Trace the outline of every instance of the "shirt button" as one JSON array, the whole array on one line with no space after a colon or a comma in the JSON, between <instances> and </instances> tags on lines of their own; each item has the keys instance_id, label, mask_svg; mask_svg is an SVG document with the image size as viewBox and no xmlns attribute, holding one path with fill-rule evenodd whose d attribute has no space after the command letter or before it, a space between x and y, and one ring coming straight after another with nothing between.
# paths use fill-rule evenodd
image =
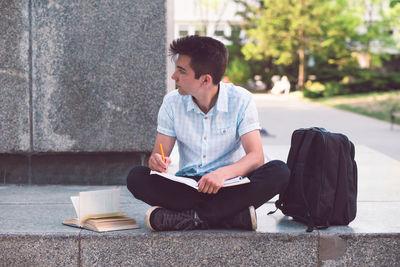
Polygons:
<instances>
[{"instance_id":1,"label":"shirt button","mask_svg":"<svg viewBox=\"0 0 400 267\"><path fill-rule=\"evenodd\" d=\"M206 158L206 155L203 155L203 158Z\"/></svg>"},{"instance_id":2,"label":"shirt button","mask_svg":"<svg viewBox=\"0 0 400 267\"><path fill-rule=\"evenodd\" d=\"M204 136L204 140L208 139L206 138L208 137Z\"/></svg>"},{"instance_id":3,"label":"shirt button","mask_svg":"<svg viewBox=\"0 0 400 267\"><path fill-rule=\"evenodd\" d=\"M209 118L207 117L206 115L204 118L205 120Z\"/></svg>"},{"instance_id":4,"label":"shirt button","mask_svg":"<svg viewBox=\"0 0 400 267\"><path fill-rule=\"evenodd\" d=\"M227 133L226 132L226 130L223 130L223 134Z\"/></svg>"}]
</instances>

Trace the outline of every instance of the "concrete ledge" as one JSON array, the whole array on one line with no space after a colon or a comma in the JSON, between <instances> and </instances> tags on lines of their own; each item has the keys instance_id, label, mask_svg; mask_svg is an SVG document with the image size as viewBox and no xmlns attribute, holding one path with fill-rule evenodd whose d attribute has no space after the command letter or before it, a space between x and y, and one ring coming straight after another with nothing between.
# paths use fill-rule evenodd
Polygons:
<instances>
[{"instance_id":1,"label":"concrete ledge","mask_svg":"<svg viewBox=\"0 0 400 267\"><path fill-rule=\"evenodd\" d=\"M5 184L25 184L48 185L55 184L96 185L119 185L126 184L126 178L129 172L134 165L144 165L148 160L149 153L141 152L102 152L104 153L95 152L93 153L59 153L49 154L45 153L37 154L23 154L19 155L11 154L0 154L0 183Z\"/></svg>"},{"instance_id":2,"label":"concrete ledge","mask_svg":"<svg viewBox=\"0 0 400 267\"><path fill-rule=\"evenodd\" d=\"M22 234L0 234L0 252L1 250L0 261L2 266L56 266L60 265L65 266L79 266L79 244L80 240L77 235L42 234L33 234L26 233Z\"/></svg>"},{"instance_id":3,"label":"concrete ledge","mask_svg":"<svg viewBox=\"0 0 400 267\"><path fill-rule=\"evenodd\" d=\"M268 266L275 265L284 266L317 265L317 246L318 238L317 234L274 234L251 232L223 231L195 231L191 232L148 233L142 234L106 235L96 236L86 233L82 236L81 245L82 265L87 266L99 264L103 265L140 266L217 266Z\"/></svg>"},{"instance_id":4,"label":"concrete ledge","mask_svg":"<svg viewBox=\"0 0 400 267\"><path fill-rule=\"evenodd\" d=\"M319 251L320 261L325 266L397 266L400 262L400 233L372 234L341 234L326 235L325 233L321 232L319 237L320 241Z\"/></svg>"},{"instance_id":5,"label":"concrete ledge","mask_svg":"<svg viewBox=\"0 0 400 267\"><path fill-rule=\"evenodd\" d=\"M358 203L358 213L356 219L348 226L334 227L309 233L305 232L306 227L282 215L279 211L268 217L267 212L274 209L273 203L267 203L257 209L259 229L255 232L218 230L152 233L144 226L144 215L149 206L133 198L125 187L121 186L121 210L136 219L141 229L106 233L97 233L61 225L63 219L76 216L69 197L81 191L103 189L105 186L0 186L0 262L7 266L36 265L90 266L94 265L115 266L203 266L207 265L220 266L360 266L397 266L400 261L400 224L397 219L400 215L400 201L387 202L363 201Z\"/></svg>"},{"instance_id":6,"label":"concrete ledge","mask_svg":"<svg viewBox=\"0 0 400 267\"><path fill-rule=\"evenodd\" d=\"M91 266L95 265L114 266L202 266L206 265L221 266L231 265L236 266L364 266L398 266L400 259L399 252L400 234L332 235L329 239L318 231L311 234L305 233L272 233L225 231L206 231L151 233L142 229L135 232L129 231L99 234L82 230L78 235L64 234L30 234L26 233L10 234L0 234L0 242L1 262L7 266L45 265L54 266L60 263L64 266ZM320 245L324 242L333 243L338 239L342 240L345 248L330 247L328 254Z\"/></svg>"}]
</instances>

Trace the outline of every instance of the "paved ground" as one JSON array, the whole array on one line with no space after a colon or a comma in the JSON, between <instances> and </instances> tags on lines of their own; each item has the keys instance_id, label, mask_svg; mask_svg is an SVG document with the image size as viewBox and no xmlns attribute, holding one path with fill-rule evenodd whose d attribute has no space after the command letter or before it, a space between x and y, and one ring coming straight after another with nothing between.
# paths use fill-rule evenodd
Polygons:
<instances>
[{"instance_id":1,"label":"paved ground","mask_svg":"<svg viewBox=\"0 0 400 267\"><path fill-rule=\"evenodd\" d=\"M322 127L332 132L339 132L348 136L351 141L357 146L366 146L381 153L400 161L400 126L395 126L393 130L390 130L390 124L382 121L353 113L327 107L307 101L302 101L290 96L279 96L263 94L254 94L259 113L261 125L267 129L274 137L263 138L263 145L289 145L291 134L295 129L317 126Z\"/></svg>"}]
</instances>

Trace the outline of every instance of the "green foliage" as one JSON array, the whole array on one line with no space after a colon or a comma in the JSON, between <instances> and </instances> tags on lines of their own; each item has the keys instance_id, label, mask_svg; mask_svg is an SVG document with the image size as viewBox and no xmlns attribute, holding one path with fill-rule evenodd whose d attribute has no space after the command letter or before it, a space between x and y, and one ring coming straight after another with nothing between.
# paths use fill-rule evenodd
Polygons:
<instances>
[{"instance_id":1,"label":"green foliage","mask_svg":"<svg viewBox=\"0 0 400 267\"><path fill-rule=\"evenodd\" d=\"M392 0L390 3L390 7L393 8L398 4L400 3L400 0Z\"/></svg>"},{"instance_id":2,"label":"green foliage","mask_svg":"<svg viewBox=\"0 0 400 267\"><path fill-rule=\"evenodd\" d=\"M325 84L325 90L323 95L324 97L328 97L338 95L348 94L348 92L349 92L347 87L340 84L339 82L335 81L330 81Z\"/></svg>"},{"instance_id":3,"label":"green foliage","mask_svg":"<svg viewBox=\"0 0 400 267\"><path fill-rule=\"evenodd\" d=\"M303 96L307 98L317 98L322 97L324 96L325 86L322 84L318 82L314 82L308 81L306 84L304 89L303 90Z\"/></svg>"},{"instance_id":4,"label":"green foliage","mask_svg":"<svg viewBox=\"0 0 400 267\"><path fill-rule=\"evenodd\" d=\"M380 73L366 69L362 69L364 70L360 70L355 78L354 82L350 82L346 85L349 92L354 93L377 92L389 91L394 90L400 90L400 73Z\"/></svg>"},{"instance_id":5,"label":"green foliage","mask_svg":"<svg viewBox=\"0 0 400 267\"><path fill-rule=\"evenodd\" d=\"M231 82L238 85L245 85L247 82L251 77L251 70L249 64L245 61L237 57L230 61L230 62L227 69L226 74Z\"/></svg>"},{"instance_id":6,"label":"green foliage","mask_svg":"<svg viewBox=\"0 0 400 267\"><path fill-rule=\"evenodd\" d=\"M393 29L399 31L397 35L400 36L400 0L387 0L303 0L299 1L291 0L272 0L256 1L236 0L246 8L240 13L245 19L246 23L245 27L248 38L247 43L240 49L244 59L249 63L252 75L261 74L264 81L269 81L272 75L288 75L291 81L305 79L309 75L316 75L316 80L325 86L323 95L333 95L376 90L385 90L399 88L396 74L391 74L386 77L385 71L399 71L394 67L387 69L387 64L390 56L385 52L389 47L392 51L395 46ZM365 56L368 60L369 71L380 74L365 75L359 68L357 58L361 55ZM307 68L306 61L312 57L314 63ZM351 82L343 83L342 80L347 77L352 77ZM396 44L400 48L399 39ZM299 74L305 72L304 77ZM257 64L257 72L254 70Z\"/></svg>"},{"instance_id":7,"label":"green foliage","mask_svg":"<svg viewBox=\"0 0 400 267\"><path fill-rule=\"evenodd\" d=\"M400 91L400 73L396 72L382 73L365 69L358 69L358 71L354 72L354 76L345 76L340 82L334 81L325 82L325 83L307 81L304 91L303 89L303 96L307 98L317 98L334 96L339 95L373 92L383 92L396 90Z\"/></svg>"},{"instance_id":8,"label":"green foliage","mask_svg":"<svg viewBox=\"0 0 400 267\"><path fill-rule=\"evenodd\" d=\"M323 84L319 82L315 82L307 81L305 88L303 90L303 96L307 98L312 98L329 97L331 96L347 94L348 92L348 88L344 85L338 82L334 81L328 82L324 84Z\"/></svg>"},{"instance_id":9,"label":"green foliage","mask_svg":"<svg viewBox=\"0 0 400 267\"><path fill-rule=\"evenodd\" d=\"M389 5L388 1L384 0L353 0L351 2L357 12L359 17L362 18L362 27L360 32L351 40L359 46L359 52L365 55L371 56L371 60L368 63L367 67L371 69L375 67L381 67L381 57L387 56L385 51L392 49L396 46L393 31L399 25L400 17L400 5L393 4Z\"/></svg>"},{"instance_id":10,"label":"green foliage","mask_svg":"<svg viewBox=\"0 0 400 267\"><path fill-rule=\"evenodd\" d=\"M355 94L343 96L328 97L316 99L313 101L326 105L362 114L368 116L383 120L390 121L390 112L392 107L398 105L400 102L400 91L392 91L388 92L376 92L359 94ZM397 123L400 123L398 120Z\"/></svg>"},{"instance_id":11,"label":"green foliage","mask_svg":"<svg viewBox=\"0 0 400 267\"><path fill-rule=\"evenodd\" d=\"M304 78L299 74L305 70L305 59L301 56L308 51L308 53L319 53L324 60L329 60L332 56L334 62L340 62L340 58L349 58L351 52L346 45L346 38L355 34L355 29L359 24L359 20L353 16L347 7L347 1L341 0L334 1L326 0L305 0L301 1L285 0L278 1L272 0L265 0L259 8L251 10L254 14L254 19L248 26L247 34L251 40L241 49L244 55L246 60L266 60L271 57L276 65L288 66L294 64L298 66L299 70L298 75L289 74L289 76L298 76L299 81Z\"/></svg>"},{"instance_id":12,"label":"green foliage","mask_svg":"<svg viewBox=\"0 0 400 267\"><path fill-rule=\"evenodd\" d=\"M398 1L392 1L390 5L391 8L385 13L385 18L386 16L389 26L394 30L392 31L397 31L397 36L400 36L400 0L396 0ZM400 48L400 38L398 38L396 44L397 48ZM393 36L394 35L396 34L393 32Z\"/></svg>"},{"instance_id":13,"label":"green foliage","mask_svg":"<svg viewBox=\"0 0 400 267\"><path fill-rule=\"evenodd\" d=\"M235 25L231 25L232 32L230 36L225 36L225 39L229 40L232 44L227 46L229 53L229 59L226 74L230 80L241 85L245 87L248 80L252 78L256 75L260 75L263 81L269 81L274 73L271 70L274 68L272 60L264 60L260 61L254 60L245 60L244 56L241 51L243 45L242 44L243 41L240 37L240 33L241 27ZM244 71L244 74L240 73L241 67ZM240 64L238 63L246 65L244 66L237 66Z\"/></svg>"}]
</instances>

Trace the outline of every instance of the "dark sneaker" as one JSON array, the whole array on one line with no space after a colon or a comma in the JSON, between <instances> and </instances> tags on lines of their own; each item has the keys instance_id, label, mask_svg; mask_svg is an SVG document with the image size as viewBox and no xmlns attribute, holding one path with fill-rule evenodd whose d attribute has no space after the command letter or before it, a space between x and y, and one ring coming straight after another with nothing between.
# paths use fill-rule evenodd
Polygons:
<instances>
[{"instance_id":1,"label":"dark sneaker","mask_svg":"<svg viewBox=\"0 0 400 267\"><path fill-rule=\"evenodd\" d=\"M158 206L156 206L149 209L146 214L145 219L146 225L150 230L155 231L166 231L187 230L191 230L196 229L201 227L201 221L197 218L195 218L195 214L194 210L178 211L169 210Z\"/></svg>"},{"instance_id":2,"label":"dark sneaker","mask_svg":"<svg viewBox=\"0 0 400 267\"><path fill-rule=\"evenodd\" d=\"M223 221L221 225L226 229L233 229L248 230L255 231L257 228L257 222L255 209L252 205L250 207L242 211L230 218L224 221Z\"/></svg>"}]
</instances>

